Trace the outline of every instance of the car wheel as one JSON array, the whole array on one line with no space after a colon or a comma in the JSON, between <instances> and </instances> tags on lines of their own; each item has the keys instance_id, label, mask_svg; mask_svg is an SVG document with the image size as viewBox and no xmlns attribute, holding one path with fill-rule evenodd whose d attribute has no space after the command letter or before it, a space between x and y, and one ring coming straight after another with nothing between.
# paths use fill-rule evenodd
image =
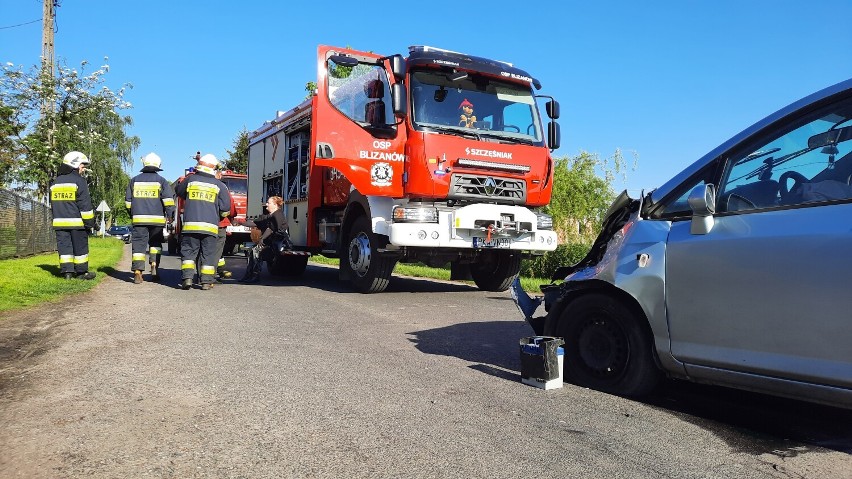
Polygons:
<instances>
[{"instance_id":1,"label":"car wheel","mask_svg":"<svg viewBox=\"0 0 852 479\"><path fill-rule=\"evenodd\" d=\"M652 350L653 344L650 330L644 320L618 300L608 295L595 293L580 296L565 307L556 328L556 334L565 340L564 376L568 381L578 385L614 394L628 396L640 396L650 393L658 384L662 376L654 361Z\"/></svg>"}]
</instances>

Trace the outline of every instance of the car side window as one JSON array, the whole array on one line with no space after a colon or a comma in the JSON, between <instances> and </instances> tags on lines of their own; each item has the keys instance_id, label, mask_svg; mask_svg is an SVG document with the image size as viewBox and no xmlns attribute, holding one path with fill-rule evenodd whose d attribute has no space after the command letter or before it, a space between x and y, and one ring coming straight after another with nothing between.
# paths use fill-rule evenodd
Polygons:
<instances>
[{"instance_id":1,"label":"car side window","mask_svg":"<svg viewBox=\"0 0 852 479\"><path fill-rule=\"evenodd\" d=\"M852 199L852 140L852 125L844 125L847 111L852 107L852 100L846 99L784 124L748 144L745 148L732 152L725 174L718 190L717 212L730 212L747 211L811 203Z\"/></svg>"},{"instance_id":2,"label":"car side window","mask_svg":"<svg viewBox=\"0 0 852 479\"><path fill-rule=\"evenodd\" d=\"M662 199L660 206L655 208L652 218L669 219L685 219L692 217L692 211L687 201L690 194L695 187L701 185L712 184L714 175L717 170L718 161L713 161L690 179L679 186L677 190L667 198Z\"/></svg>"}]
</instances>

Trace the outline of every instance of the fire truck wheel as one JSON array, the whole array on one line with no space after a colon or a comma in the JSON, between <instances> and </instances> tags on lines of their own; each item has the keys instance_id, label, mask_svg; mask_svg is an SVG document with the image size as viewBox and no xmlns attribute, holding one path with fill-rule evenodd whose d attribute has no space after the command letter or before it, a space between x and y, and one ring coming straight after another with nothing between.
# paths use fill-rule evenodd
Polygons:
<instances>
[{"instance_id":1,"label":"fire truck wheel","mask_svg":"<svg viewBox=\"0 0 852 479\"><path fill-rule=\"evenodd\" d=\"M483 251L476 262L470 265L471 276L478 287L484 291L494 291L498 292L507 290L518 275L520 270L521 260L521 254L509 251L488 251Z\"/></svg>"},{"instance_id":2,"label":"fire truck wheel","mask_svg":"<svg viewBox=\"0 0 852 479\"><path fill-rule=\"evenodd\" d=\"M376 293L384 291L388 285L391 275L398 259L377 253L378 249L386 245L386 240L382 241L379 236L372 232L369 220L364 216L360 216L354 223L349 233L345 253L340 262L340 267L348 269L348 275L355 290L362 293Z\"/></svg>"},{"instance_id":3,"label":"fire truck wheel","mask_svg":"<svg viewBox=\"0 0 852 479\"><path fill-rule=\"evenodd\" d=\"M275 257L272 261L268 263L268 268L271 274L278 276L288 276L292 277L302 275L305 271L308 260L308 255L280 255Z\"/></svg>"}]
</instances>

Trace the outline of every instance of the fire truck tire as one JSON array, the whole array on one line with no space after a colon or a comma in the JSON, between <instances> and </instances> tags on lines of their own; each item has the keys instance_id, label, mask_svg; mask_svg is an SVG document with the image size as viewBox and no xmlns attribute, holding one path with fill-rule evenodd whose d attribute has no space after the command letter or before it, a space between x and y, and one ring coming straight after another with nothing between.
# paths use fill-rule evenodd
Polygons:
<instances>
[{"instance_id":1,"label":"fire truck tire","mask_svg":"<svg viewBox=\"0 0 852 479\"><path fill-rule=\"evenodd\" d=\"M380 236L373 233L368 218L362 216L356 219L349 233L345 251L340 261L340 267L347 269L348 276L353 287L357 291L365 294L383 292L387 287L394 268L398 259L377 253L378 249L386 246L387 240Z\"/></svg>"},{"instance_id":2,"label":"fire truck tire","mask_svg":"<svg viewBox=\"0 0 852 479\"><path fill-rule=\"evenodd\" d=\"M521 254L509 251L483 251L477 262L471 264L470 267L471 276L479 289L485 291L493 291L497 292L506 291L518 275L520 271L521 259Z\"/></svg>"},{"instance_id":3,"label":"fire truck tire","mask_svg":"<svg viewBox=\"0 0 852 479\"><path fill-rule=\"evenodd\" d=\"M230 256L234 254L235 247L236 245L236 241L229 236L227 238L224 246L223 255L228 256Z\"/></svg>"},{"instance_id":4,"label":"fire truck tire","mask_svg":"<svg viewBox=\"0 0 852 479\"><path fill-rule=\"evenodd\" d=\"M280 255L275 257L272 261L267 263L270 273L276 276L286 276L293 277L302 275L305 271L308 260L308 255Z\"/></svg>"}]
</instances>

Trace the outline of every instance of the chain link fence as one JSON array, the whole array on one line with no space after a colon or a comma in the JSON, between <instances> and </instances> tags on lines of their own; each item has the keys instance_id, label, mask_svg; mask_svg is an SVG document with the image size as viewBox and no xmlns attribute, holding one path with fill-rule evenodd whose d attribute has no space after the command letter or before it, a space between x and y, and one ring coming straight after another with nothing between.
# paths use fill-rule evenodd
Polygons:
<instances>
[{"instance_id":1,"label":"chain link fence","mask_svg":"<svg viewBox=\"0 0 852 479\"><path fill-rule=\"evenodd\" d=\"M33 199L27 198L5 189L0 189L0 259L27 256L47 252L56 251L56 241L52 226L52 216L50 207Z\"/></svg>"}]
</instances>

